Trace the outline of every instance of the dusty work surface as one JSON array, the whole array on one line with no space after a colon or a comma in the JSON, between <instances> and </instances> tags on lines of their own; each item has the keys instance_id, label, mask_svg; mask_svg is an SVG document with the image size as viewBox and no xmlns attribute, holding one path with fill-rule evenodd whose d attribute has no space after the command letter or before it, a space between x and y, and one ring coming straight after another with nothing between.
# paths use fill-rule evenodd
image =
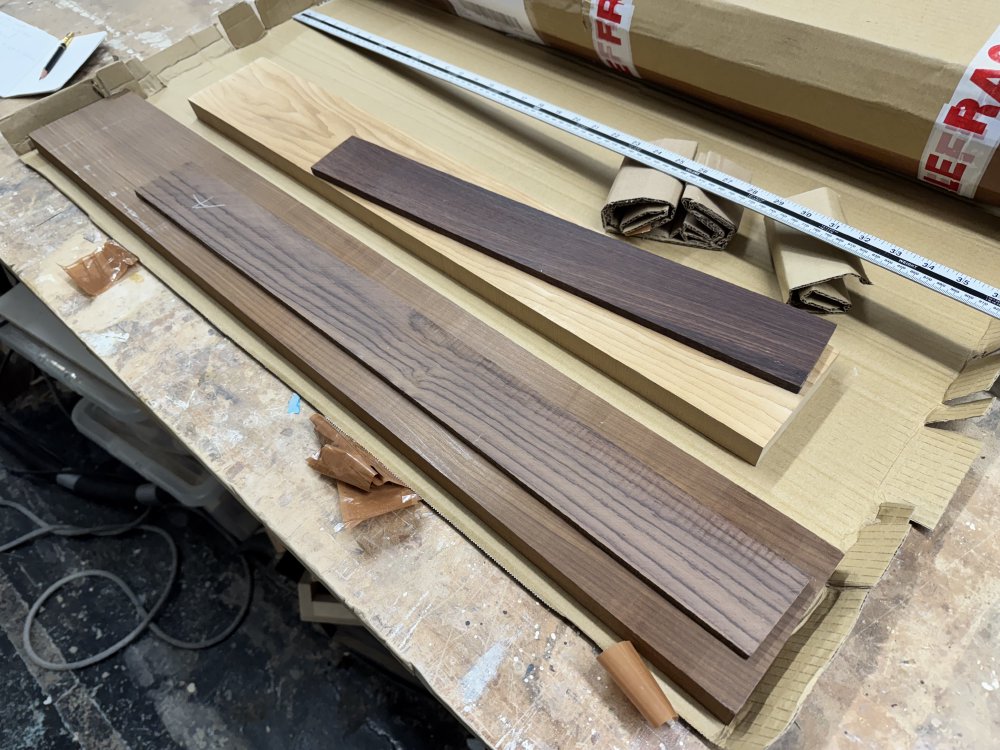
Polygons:
<instances>
[{"instance_id":1,"label":"dusty work surface","mask_svg":"<svg viewBox=\"0 0 1000 750\"><path fill-rule=\"evenodd\" d=\"M314 444L304 417L285 413L289 392L143 270L95 302L87 305L58 274L52 261L69 262L100 237L86 220L43 182L12 162L2 169L4 260L17 268L61 316L66 317L177 433L196 448L251 507L280 511L296 552L328 579L339 581L338 593L351 600L376 633L415 667L440 697L493 745L518 747L524 739L538 746L698 744L683 729L647 730L607 686L589 644L545 610L432 513L419 509L350 533L336 531L332 494L320 493L300 462ZM989 625L996 622L997 563L969 551L990 537L989 485L975 489L986 465L979 461L938 531L926 541L912 533L889 581L879 586L862 615L863 624L809 701L797 727L784 742L809 747L830 743L902 746L916 744L920 735L937 745L986 746L996 728L994 647L989 650ZM964 600L956 580L976 584ZM869 613L885 611L876 622Z\"/></svg>"},{"instance_id":2,"label":"dusty work surface","mask_svg":"<svg viewBox=\"0 0 1000 750\"><path fill-rule=\"evenodd\" d=\"M29 606L53 581L71 572L89 568L115 569L135 591L150 595L163 589L169 568L169 553L159 535L137 532L123 537L38 539L0 556L0 747L4 750L67 750L82 747L98 750L177 750L280 746L300 750L357 749L467 750L468 732L429 692L386 672L336 643L343 630L334 633L300 621L294 565L276 569L267 554L270 543L261 536L248 543L254 574L254 597L246 619L232 637L213 648L196 651L177 649L150 635L88 669L56 673L35 667L24 655L21 627ZM229 545L195 514L167 508L157 510L148 520L171 535L179 547L181 560L175 591L158 622L169 633L190 639L223 629L235 612L248 581ZM136 617L131 603L113 586L93 580L72 585L41 612L33 630L33 642L47 658L78 658L98 652L132 628ZM2 412L30 434L39 449L56 449L66 464L83 471L121 472L117 462L88 439L67 429L73 394L51 389L41 379L4 407ZM23 464L0 445L0 498L20 504L50 522L86 525L120 522L138 516L138 509L75 498L61 488L10 472ZM26 518L6 508L0 511L0 540L10 540L30 528ZM120 560L142 561L124 569Z\"/></svg>"}]
</instances>

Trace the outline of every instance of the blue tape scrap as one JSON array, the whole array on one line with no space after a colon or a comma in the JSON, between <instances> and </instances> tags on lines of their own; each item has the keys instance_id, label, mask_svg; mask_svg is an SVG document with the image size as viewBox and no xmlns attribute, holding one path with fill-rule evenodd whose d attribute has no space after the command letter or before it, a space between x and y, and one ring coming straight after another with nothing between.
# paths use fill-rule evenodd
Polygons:
<instances>
[{"instance_id":1,"label":"blue tape scrap","mask_svg":"<svg viewBox=\"0 0 1000 750\"><path fill-rule=\"evenodd\" d=\"M287 414L299 414L301 410L301 397L297 394L293 393L288 402L287 409Z\"/></svg>"}]
</instances>

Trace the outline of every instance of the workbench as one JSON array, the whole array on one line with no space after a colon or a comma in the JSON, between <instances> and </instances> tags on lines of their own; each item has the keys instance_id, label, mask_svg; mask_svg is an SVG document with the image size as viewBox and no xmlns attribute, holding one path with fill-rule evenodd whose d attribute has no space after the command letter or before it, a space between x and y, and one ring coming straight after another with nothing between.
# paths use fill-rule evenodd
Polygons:
<instances>
[{"instance_id":1,"label":"workbench","mask_svg":"<svg viewBox=\"0 0 1000 750\"><path fill-rule=\"evenodd\" d=\"M469 727L494 747L701 747L701 740L680 723L652 731L610 683L596 660L593 645L536 600L433 511L423 507L375 519L349 532L338 527L334 492L317 485L303 459L317 448L306 403L299 414L288 413L291 391L142 267L104 295L88 301L54 270L101 243L103 236L85 215L42 178L28 170L4 144L0 158L0 256L204 463L235 493L245 506L345 603ZM912 530L885 577L869 596L858 627L813 690L793 727L778 747L989 747L1000 734L997 629L1000 625L1000 568L993 542L1000 524L1000 446L997 408L985 418L960 428L987 441L985 449L933 534ZM210 23L222 4L188 0L141 4L118 0L46 3L10 0L3 11L53 32L106 28L109 41L81 76L119 57L146 57ZM0 100L0 117L29 102Z\"/></svg>"}]
</instances>

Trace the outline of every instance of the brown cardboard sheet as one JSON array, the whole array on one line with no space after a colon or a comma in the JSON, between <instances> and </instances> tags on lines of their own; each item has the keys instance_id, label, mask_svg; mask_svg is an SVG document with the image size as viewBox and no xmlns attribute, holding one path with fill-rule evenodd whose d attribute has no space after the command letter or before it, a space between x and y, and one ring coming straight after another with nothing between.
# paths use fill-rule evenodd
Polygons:
<instances>
[{"instance_id":1,"label":"brown cardboard sheet","mask_svg":"<svg viewBox=\"0 0 1000 750\"><path fill-rule=\"evenodd\" d=\"M621 161L616 155L464 94L438 86L415 86L412 77L294 23L281 24L252 46L183 66L151 101L506 335L848 553L838 579L861 584L829 588L752 698L741 720L722 727L668 682L660 681L680 716L706 736L729 747L761 747L788 727L800 702L855 624L868 585L879 577L908 528L906 520L884 518L885 508L909 508L920 522L931 526L962 480L978 450L978 442L924 423L962 370L995 336L985 317L875 268L875 283L849 314L838 317L834 344L840 352L824 387L757 467L751 467L590 368L223 137L197 122L186 100L199 89L262 55L320 84L437 149L467 160L576 222L599 230L597 210ZM1000 283L995 257L996 220L971 207L937 201L937 195L795 149L720 117L695 112L660 95L618 85L617 81L442 14L428 21L426 11L377 0L328 5L342 19L648 138L669 131L747 166L761 185L788 196L826 184L841 194L846 212L862 228L932 257L948 246L950 263ZM48 177L181 296L373 454L538 598L568 619L603 650L617 640L429 480L266 347L34 154L25 160ZM690 265L769 295L778 296L760 216L747 214L740 234L747 239L739 254L674 251ZM637 242L652 252L662 252L662 244ZM953 242L956 223L962 225L962 243ZM870 553L852 555L861 543Z\"/></svg>"}]
</instances>

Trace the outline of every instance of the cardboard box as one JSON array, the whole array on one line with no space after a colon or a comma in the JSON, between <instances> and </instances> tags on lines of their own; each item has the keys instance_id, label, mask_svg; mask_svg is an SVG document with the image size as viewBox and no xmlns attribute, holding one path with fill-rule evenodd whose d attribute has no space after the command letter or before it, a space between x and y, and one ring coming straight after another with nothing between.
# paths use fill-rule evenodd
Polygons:
<instances>
[{"instance_id":1,"label":"cardboard box","mask_svg":"<svg viewBox=\"0 0 1000 750\"><path fill-rule=\"evenodd\" d=\"M618 154L586 144L543 123L468 105L472 99L418 84L391 66L291 21L272 28L262 39L241 49L216 37L188 39L142 63L142 87L154 104L338 225L554 367L847 552L827 591L755 692L746 714L725 726L667 681L660 683L688 725L729 750L763 748L790 725L801 702L858 621L868 591L882 575L912 522L932 529L981 450L979 441L940 425L982 415L1000 367L1000 324L879 268L869 269L876 283L855 295L855 310L837 320L838 359L821 391L758 466L751 466L532 332L499 308L449 280L405 249L196 119L188 98L249 63L265 57L350 101L365 112L576 223L601 231L599 209L622 160ZM711 117L662 96L517 42L396 0L354 0L329 4L320 11L387 38L643 135L672 133L747 166L760 182L787 196L826 186L840 194L845 216L867 231L934 258L947 250L953 265L999 283L994 220L979 210L821 156L811 160L798 148L766 137L732 118ZM448 706L469 706L462 718L491 745L509 741L511 726L497 716L517 715L520 736L560 746L587 745L597 724L603 745L654 747L660 743L638 716L622 710L607 691L566 689L566 684L589 684L597 667L564 644L552 656L560 678L545 682L531 701L554 701L562 715L594 717L589 721L552 722L548 712L522 709L524 668L505 658L475 707L467 703L461 676L483 656L481 640L447 637L452 609L432 603L414 637L401 635L398 600L390 593L387 560L419 560L420 544L396 544L401 558L370 553L383 544L335 531L339 516L323 503L305 502L315 472L290 460L276 485L266 484L268 459L247 467L242 452L214 452L200 443L198 457L220 476L231 476L250 508L398 653ZM61 270L93 230L88 224L60 242L16 239L0 244L0 257L87 341L126 325L133 335L114 356L116 374L141 393L173 392L176 371L149 365L163 356L139 330L166 320L161 280L213 324L178 339L221 348L220 331L387 464L436 511L536 598L575 626L563 632L570 646L581 632L600 650L619 639L339 403L291 367L80 188L34 152L22 158L74 200L95 222L140 257L146 282L139 293L120 285L103 297L104 306L83 305ZM683 263L765 294L778 295L762 218L749 212L742 223L740 253L693 251L680 257ZM453 544L408 571L411 587L447 585L453 602L469 578L453 574ZM87 103L67 98L55 109L48 98L18 120L14 138L28 140L24 131ZM188 409L167 398L157 412L178 433L187 419L215 420L217 411ZM439 518L421 515L416 539L434 548ZM236 352L219 358L229 372L248 369ZM512 640L535 615L511 621ZM638 239L637 245L656 252L664 246ZM486 581L484 569L465 574Z\"/></svg>"},{"instance_id":2,"label":"cardboard box","mask_svg":"<svg viewBox=\"0 0 1000 750\"><path fill-rule=\"evenodd\" d=\"M991 158L1000 140L1000 4L993 0L966 0L958 8L927 0L846 0L836 3L807 3L787 0L523 0L421 0L483 24L601 62L620 73L662 85L988 205L1000 206L1000 158Z\"/></svg>"}]
</instances>

